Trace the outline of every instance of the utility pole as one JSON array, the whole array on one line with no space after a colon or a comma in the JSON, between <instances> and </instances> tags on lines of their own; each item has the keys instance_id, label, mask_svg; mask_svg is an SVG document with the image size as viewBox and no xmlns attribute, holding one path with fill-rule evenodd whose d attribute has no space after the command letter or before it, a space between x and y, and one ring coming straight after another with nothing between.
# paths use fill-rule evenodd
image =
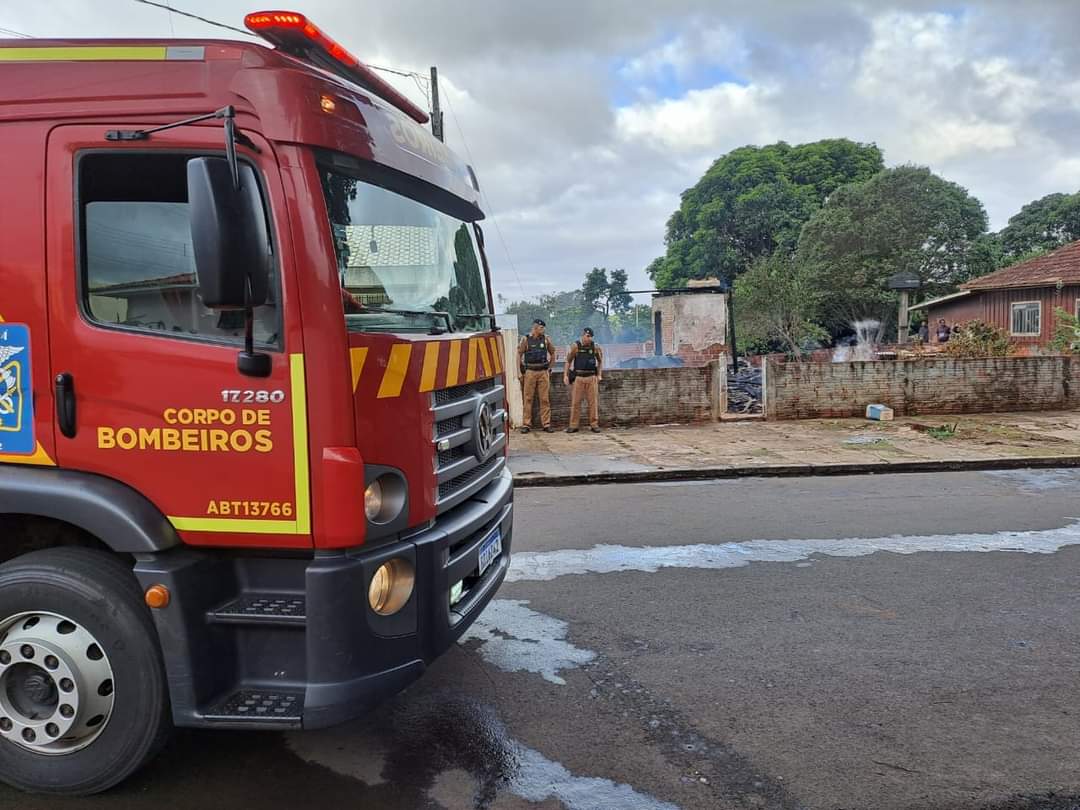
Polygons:
<instances>
[{"instance_id":1,"label":"utility pole","mask_svg":"<svg viewBox=\"0 0 1080 810\"><path fill-rule=\"evenodd\" d=\"M432 109L430 115L433 136L442 142L445 142L443 115L440 105L438 83L438 71L436 66L431 66L430 71L431 97Z\"/></svg>"}]
</instances>

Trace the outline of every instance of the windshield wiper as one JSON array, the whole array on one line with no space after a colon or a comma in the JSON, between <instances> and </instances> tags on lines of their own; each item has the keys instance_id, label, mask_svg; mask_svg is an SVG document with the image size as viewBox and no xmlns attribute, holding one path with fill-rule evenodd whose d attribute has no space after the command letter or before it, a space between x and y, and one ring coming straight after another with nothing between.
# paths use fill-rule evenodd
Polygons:
<instances>
[{"instance_id":1,"label":"windshield wiper","mask_svg":"<svg viewBox=\"0 0 1080 810\"><path fill-rule=\"evenodd\" d=\"M450 314L446 312L431 310L424 310L390 307L379 305L365 305L365 309L376 312L384 312L386 313L441 318L446 321L446 330L442 329L434 323L432 325L432 334L440 334L444 332L453 332L453 326Z\"/></svg>"}]
</instances>

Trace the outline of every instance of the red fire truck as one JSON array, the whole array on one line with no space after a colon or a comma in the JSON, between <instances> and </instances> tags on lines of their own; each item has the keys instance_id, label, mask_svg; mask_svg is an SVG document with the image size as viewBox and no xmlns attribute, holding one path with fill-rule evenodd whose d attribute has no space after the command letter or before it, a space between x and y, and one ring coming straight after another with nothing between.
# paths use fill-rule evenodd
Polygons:
<instances>
[{"instance_id":1,"label":"red fire truck","mask_svg":"<svg viewBox=\"0 0 1080 810\"><path fill-rule=\"evenodd\" d=\"M248 15L246 26L273 46L227 41L0 41L0 606L0 779L22 789L76 794L103 791L128 776L156 752L172 725L232 729L318 728L353 718L414 680L475 620L506 574L511 540L513 487L506 467L505 358L494 323L476 174L422 126L428 117L301 14L270 12Z\"/></svg>"}]
</instances>

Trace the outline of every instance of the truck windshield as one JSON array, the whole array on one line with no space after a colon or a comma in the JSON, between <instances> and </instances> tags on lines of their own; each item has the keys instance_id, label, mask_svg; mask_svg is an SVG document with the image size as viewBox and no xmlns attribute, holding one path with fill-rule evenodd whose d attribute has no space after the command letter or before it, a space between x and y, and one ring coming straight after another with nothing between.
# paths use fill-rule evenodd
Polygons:
<instances>
[{"instance_id":1,"label":"truck windshield","mask_svg":"<svg viewBox=\"0 0 1080 810\"><path fill-rule=\"evenodd\" d=\"M347 327L351 331L410 331L429 332L490 329L484 278L471 224L456 219L422 203L383 188L328 169L320 170L336 250Z\"/></svg>"}]
</instances>

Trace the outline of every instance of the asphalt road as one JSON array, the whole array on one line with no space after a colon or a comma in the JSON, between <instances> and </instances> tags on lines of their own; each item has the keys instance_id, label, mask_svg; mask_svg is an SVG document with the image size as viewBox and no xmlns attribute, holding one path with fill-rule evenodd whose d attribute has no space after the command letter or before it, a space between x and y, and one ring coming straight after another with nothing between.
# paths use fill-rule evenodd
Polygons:
<instances>
[{"instance_id":1,"label":"asphalt road","mask_svg":"<svg viewBox=\"0 0 1080 810\"><path fill-rule=\"evenodd\" d=\"M419 683L362 722L324 732L292 734L179 733L164 755L127 784L97 799L61 801L0 791L0 807L20 810L257 807L385 808L635 810L743 808L827 808L989 810L1080 807L1080 470L740 481L519 490L514 564L509 581L468 639L438 662Z\"/></svg>"}]
</instances>

